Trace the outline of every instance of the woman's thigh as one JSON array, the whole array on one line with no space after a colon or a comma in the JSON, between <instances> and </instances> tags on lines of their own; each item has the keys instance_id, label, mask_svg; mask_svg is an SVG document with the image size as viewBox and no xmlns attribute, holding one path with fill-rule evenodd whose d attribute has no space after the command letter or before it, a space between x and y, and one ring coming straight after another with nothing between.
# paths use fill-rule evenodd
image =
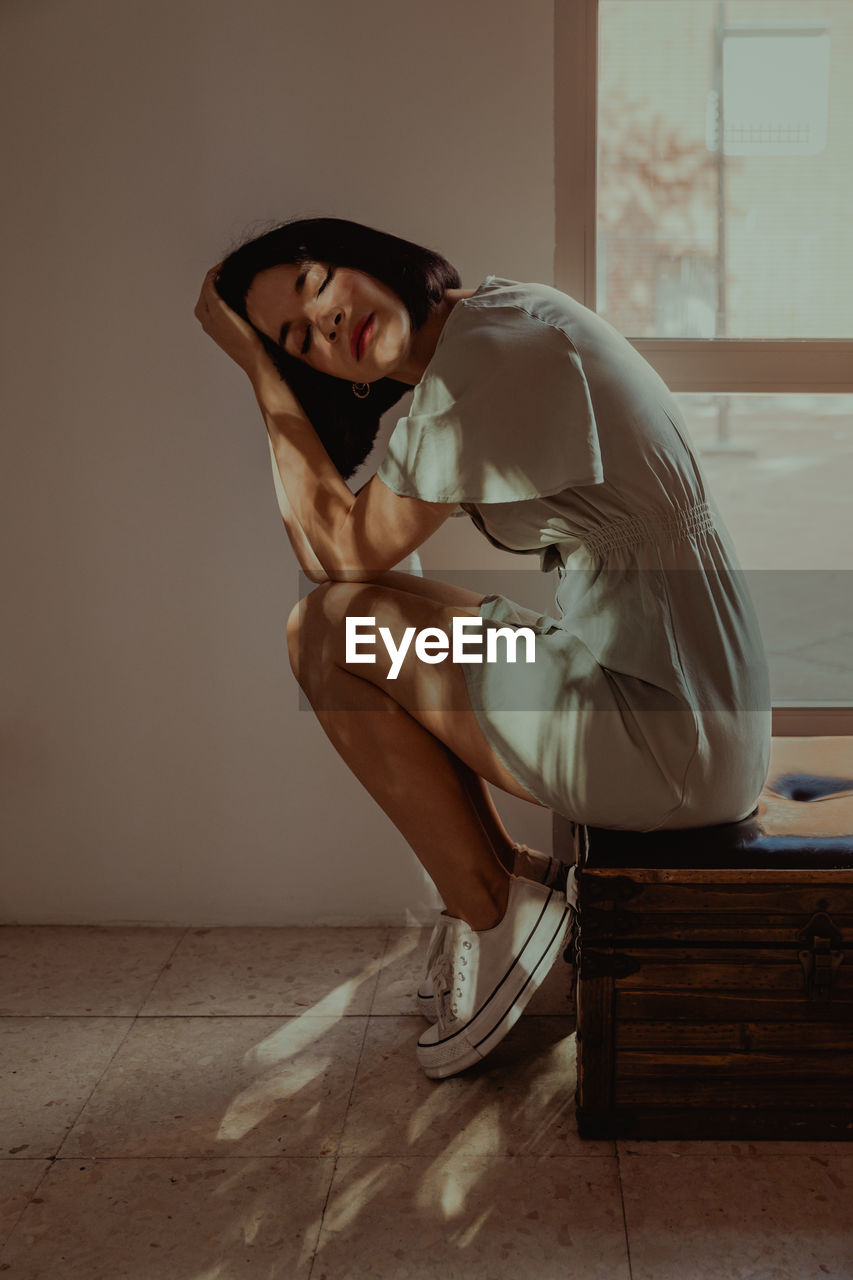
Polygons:
<instances>
[{"instance_id":1,"label":"woman's thigh","mask_svg":"<svg viewBox=\"0 0 853 1280\"><path fill-rule=\"evenodd\" d=\"M391 571L367 583L339 582L322 584L295 605L287 629L293 669L316 711L325 717L349 709L342 703L340 681L334 681L334 671L343 669L382 689L480 776L507 792L535 804L542 805L511 774L496 755L483 732L471 704L462 664L447 659L429 664L416 656L411 635L404 659L396 659L378 630L384 627L396 654L405 642L405 633L413 627L416 633L431 626L452 637L454 617L478 617L482 595L447 584ZM347 653L346 619L371 619L360 625L361 635L375 635L375 643L360 643L359 649L376 660L364 662Z\"/></svg>"},{"instance_id":2,"label":"woman's thigh","mask_svg":"<svg viewBox=\"0 0 853 1280\"><path fill-rule=\"evenodd\" d=\"M429 598L439 603L474 607L476 612L484 597L482 593L434 579L424 578L397 570L389 570L377 575L373 584L384 586L415 595Z\"/></svg>"}]
</instances>

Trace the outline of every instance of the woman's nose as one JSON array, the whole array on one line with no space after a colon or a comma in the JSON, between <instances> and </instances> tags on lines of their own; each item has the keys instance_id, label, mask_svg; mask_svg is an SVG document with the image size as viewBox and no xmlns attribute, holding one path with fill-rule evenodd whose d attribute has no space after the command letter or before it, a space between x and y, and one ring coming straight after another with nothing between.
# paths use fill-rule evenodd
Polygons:
<instances>
[{"instance_id":1,"label":"woman's nose","mask_svg":"<svg viewBox=\"0 0 853 1280\"><path fill-rule=\"evenodd\" d=\"M321 330L330 341L336 341L339 330L343 320L343 313L338 309L334 310L330 310L323 315L319 321L319 325Z\"/></svg>"}]
</instances>

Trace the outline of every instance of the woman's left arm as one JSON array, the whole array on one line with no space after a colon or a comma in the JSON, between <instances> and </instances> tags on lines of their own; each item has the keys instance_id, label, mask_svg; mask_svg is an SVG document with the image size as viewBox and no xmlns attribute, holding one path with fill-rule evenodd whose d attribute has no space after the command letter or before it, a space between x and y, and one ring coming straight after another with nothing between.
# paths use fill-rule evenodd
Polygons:
<instances>
[{"instance_id":1,"label":"woman's left arm","mask_svg":"<svg viewBox=\"0 0 853 1280\"><path fill-rule=\"evenodd\" d=\"M206 275L195 313L206 333L248 374L266 425L274 458L290 510L323 572L331 579L365 581L397 564L425 540L451 515L456 503L432 503L396 494L374 475L356 497L342 479L295 396L274 367L253 328L224 303L215 288L216 266Z\"/></svg>"}]
</instances>

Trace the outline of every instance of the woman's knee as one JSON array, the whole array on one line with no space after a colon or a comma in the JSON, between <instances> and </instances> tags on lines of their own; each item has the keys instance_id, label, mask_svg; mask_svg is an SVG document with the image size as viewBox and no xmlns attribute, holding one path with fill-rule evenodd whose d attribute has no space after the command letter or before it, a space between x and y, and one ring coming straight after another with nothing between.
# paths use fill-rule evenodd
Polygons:
<instances>
[{"instance_id":1,"label":"woman's knee","mask_svg":"<svg viewBox=\"0 0 853 1280\"><path fill-rule=\"evenodd\" d=\"M361 584L330 581L319 584L308 594L296 602L289 614L286 626L286 638L291 668L303 689L310 675L314 675L329 663L334 662L337 629L341 620ZM310 654L310 662L305 660Z\"/></svg>"},{"instance_id":2,"label":"woman's knee","mask_svg":"<svg viewBox=\"0 0 853 1280\"><path fill-rule=\"evenodd\" d=\"M298 682L303 685L310 669L304 660L305 653L317 648L318 612L322 617L322 611L318 610L319 597L329 584L319 584L311 593L296 602L290 612L286 626L286 640L291 668Z\"/></svg>"},{"instance_id":3,"label":"woman's knee","mask_svg":"<svg viewBox=\"0 0 853 1280\"><path fill-rule=\"evenodd\" d=\"M286 640L291 667L298 680L299 674L299 654L301 630L305 609L305 599L299 599L294 605L288 617L286 627Z\"/></svg>"}]
</instances>

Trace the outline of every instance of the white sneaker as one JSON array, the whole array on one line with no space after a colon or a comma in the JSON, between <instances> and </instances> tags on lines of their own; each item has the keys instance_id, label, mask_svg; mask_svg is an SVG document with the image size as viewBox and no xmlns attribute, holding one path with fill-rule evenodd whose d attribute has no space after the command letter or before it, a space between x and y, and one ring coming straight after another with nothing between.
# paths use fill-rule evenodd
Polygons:
<instances>
[{"instance_id":1,"label":"white sneaker","mask_svg":"<svg viewBox=\"0 0 853 1280\"><path fill-rule=\"evenodd\" d=\"M483 1059L507 1034L560 955L571 929L572 915L565 893L519 877L511 876L506 913L492 929L476 931L462 920L448 916L431 966L438 1020L417 1041L417 1057L427 1076L440 1079L457 1073Z\"/></svg>"},{"instance_id":2,"label":"white sneaker","mask_svg":"<svg viewBox=\"0 0 853 1280\"><path fill-rule=\"evenodd\" d=\"M552 887L565 889L568 865L551 856L531 849L524 844L515 844L513 875ZM437 1015L435 996L431 975L431 969L447 923L453 918L442 912L434 928L428 944L425 974L417 991L417 1001L420 1013L431 1022L435 1022Z\"/></svg>"}]
</instances>

